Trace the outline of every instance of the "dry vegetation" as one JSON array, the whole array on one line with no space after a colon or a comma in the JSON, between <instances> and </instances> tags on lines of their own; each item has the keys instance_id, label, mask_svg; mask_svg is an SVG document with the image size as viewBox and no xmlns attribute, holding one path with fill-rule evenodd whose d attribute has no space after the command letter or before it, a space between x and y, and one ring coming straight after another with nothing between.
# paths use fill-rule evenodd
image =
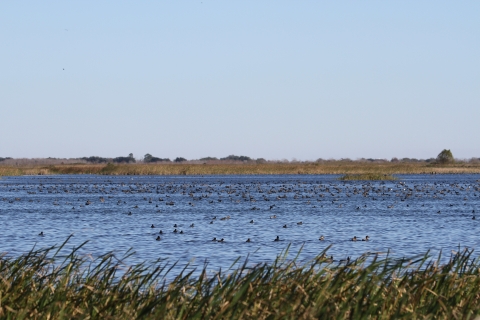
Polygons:
<instances>
[{"instance_id":1,"label":"dry vegetation","mask_svg":"<svg viewBox=\"0 0 480 320\"><path fill-rule=\"evenodd\" d=\"M7 165L0 162L0 176L29 175L74 174L97 174L120 175L244 175L297 174L359 174L382 175L405 174L447 174L480 173L480 164L467 162L444 165L436 165L423 162L414 163L398 162L381 162L375 163L351 161L324 161L326 162L284 163L217 163L195 164L191 163L145 164L88 164L80 163L76 164L38 165Z\"/></svg>"},{"instance_id":2,"label":"dry vegetation","mask_svg":"<svg viewBox=\"0 0 480 320\"><path fill-rule=\"evenodd\" d=\"M219 273L209 276L205 269L197 276L186 269L178 275L169 275L169 266L160 260L151 264L143 264L127 267L110 254L103 256L92 262L74 252L63 258L55 253L56 248L34 251L22 257L0 259L0 317L4 319L61 319L65 318L98 319L325 319L472 319L480 313L479 275L480 265L478 260L472 260L469 250L453 256L444 266L426 256L410 260L381 259L377 256L364 256L354 261L332 262L322 253L310 263L299 266L297 262L286 259L286 255L280 257L273 263L248 268L246 262L227 274Z\"/></svg>"}]
</instances>

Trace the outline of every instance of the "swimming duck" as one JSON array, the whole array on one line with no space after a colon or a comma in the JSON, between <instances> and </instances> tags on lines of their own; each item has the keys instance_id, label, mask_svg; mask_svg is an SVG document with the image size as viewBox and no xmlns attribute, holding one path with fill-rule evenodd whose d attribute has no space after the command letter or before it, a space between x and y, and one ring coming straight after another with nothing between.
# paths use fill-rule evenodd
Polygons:
<instances>
[{"instance_id":1,"label":"swimming duck","mask_svg":"<svg viewBox=\"0 0 480 320\"><path fill-rule=\"evenodd\" d=\"M181 229L180 234L184 234L183 229L182 231Z\"/></svg>"},{"instance_id":2,"label":"swimming duck","mask_svg":"<svg viewBox=\"0 0 480 320\"><path fill-rule=\"evenodd\" d=\"M152 223L151 228L155 228L154 223L153 225Z\"/></svg>"},{"instance_id":3,"label":"swimming duck","mask_svg":"<svg viewBox=\"0 0 480 320\"><path fill-rule=\"evenodd\" d=\"M298 222L297 225L302 225L304 223L302 222Z\"/></svg>"},{"instance_id":4,"label":"swimming duck","mask_svg":"<svg viewBox=\"0 0 480 320\"><path fill-rule=\"evenodd\" d=\"M161 230L160 229L159 234L163 234L163 231Z\"/></svg>"},{"instance_id":5,"label":"swimming duck","mask_svg":"<svg viewBox=\"0 0 480 320\"><path fill-rule=\"evenodd\" d=\"M361 240L363 241L369 241L369 236L368 235L363 239Z\"/></svg>"},{"instance_id":6,"label":"swimming duck","mask_svg":"<svg viewBox=\"0 0 480 320\"><path fill-rule=\"evenodd\" d=\"M270 219L275 219L278 217L276 215L272 215L271 217L270 215Z\"/></svg>"},{"instance_id":7,"label":"swimming duck","mask_svg":"<svg viewBox=\"0 0 480 320\"><path fill-rule=\"evenodd\" d=\"M193 222L190 226L192 229L194 227L194 223Z\"/></svg>"},{"instance_id":8,"label":"swimming duck","mask_svg":"<svg viewBox=\"0 0 480 320\"><path fill-rule=\"evenodd\" d=\"M223 238L219 240L217 241L219 242L224 242L224 238Z\"/></svg>"},{"instance_id":9,"label":"swimming duck","mask_svg":"<svg viewBox=\"0 0 480 320\"><path fill-rule=\"evenodd\" d=\"M319 239L320 241L324 241L324 237L322 234Z\"/></svg>"},{"instance_id":10,"label":"swimming duck","mask_svg":"<svg viewBox=\"0 0 480 320\"><path fill-rule=\"evenodd\" d=\"M274 241L280 241L278 234Z\"/></svg>"},{"instance_id":11,"label":"swimming duck","mask_svg":"<svg viewBox=\"0 0 480 320\"><path fill-rule=\"evenodd\" d=\"M173 233L177 233L179 231L176 229L174 229Z\"/></svg>"},{"instance_id":12,"label":"swimming duck","mask_svg":"<svg viewBox=\"0 0 480 320\"><path fill-rule=\"evenodd\" d=\"M249 222L253 224L254 222L254 220L252 220Z\"/></svg>"},{"instance_id":13,"label":"swimming duck","mask_svg":"<svg viewBox=\"0 0 480 320\"><path fill-rule=\"evenodd\" d=\"M357 241L357 237L355 236L350 240L353 241Z\"/></svg>"},{"instance_id":14,"label":"swimming duck","mask_svg":"<svg viewBox=\"0 0 480 320\"><path fill-rule=\"evenodd\" d=\"M38 235L40 236L44 236L44 234L42 230Z\"/></svg>"},{"instance_id":15,"label":"swimming duck","mask_svg":"<svg viewBox=\"0 0 480 320\"><path fill-rule=\"evenodd\" d=\"M287 228L287 227L286 223L283 227L283 228Z\"/></svg>"},{"instance_id":16,"label":"swimming duck","mask_svg":"<svg viewBox=\"0 0 480 320\"><path fill-rule=\"evenodd\" d=\"M177 228L177 224L173 224L175 225L172 227Z\"/></svg>"},{"instance_id":17,"label":"swimming duck","mask_svg":"<svg viewBox=\"0 0 480 320\"><path fill-rule=\"evenodd\" d=\"M216 237L215 237L211 240L213 241L217 241Z\"/></svg>"},{"instance_id":18,"label":"swimming duck","mask_svg":"<svg viewBox=\"0 0 480 320\"><path fill-rule=\"evenodd\" d=\"M251 242L250 238L249 238L245 241L247 242Z\"/></svg>"},{"instance_id":19,"label":"swimming duck","mask_svg":"<svg viewBox=\"0 0 480 320\"><path fill-rule=\"evenodd\" d=\"M158 241L161 240L160 236L157 236L156 240Z\"/></svg>"}]
</instances>

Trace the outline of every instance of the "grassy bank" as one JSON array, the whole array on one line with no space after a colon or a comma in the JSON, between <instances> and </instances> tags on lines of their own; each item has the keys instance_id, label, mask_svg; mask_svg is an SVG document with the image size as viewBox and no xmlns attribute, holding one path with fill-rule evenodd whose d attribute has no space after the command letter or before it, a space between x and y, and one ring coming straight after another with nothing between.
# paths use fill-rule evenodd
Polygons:
<instances>
[{"instance_id":1,"label":"grassy bank","mask_svg":"<svg viewBox=\"0 0 480 320\"><path fill-rule=\"evenodd\" d=\"M340 263L329 261L320 255L312 262L299 267L294 262L280 257L274 263L247 268L245 264L227 274L218 273L208 276L204 271L199 277L185 271L166 283L169 267L161 261L126 268L111 255L106 255L92 262L74 252L66 257L49 258L56 248L32 252L19 258L4 258L0 260L0 317L4 319L42 318L53 319L67 318L126 319L230 319L234 318L251 319L312 319L316 318L345 319L373 318L378 319L403 318L472 319L480 313L479 272L480 264L478 260L472 261L470 252L466 251L452 258L448 264L427 263L427 257L405 261L372 258L367 263L364 256L355 261Z\"/></svg>"},{"instance_id":2,"label":"grassy bank","mask_svg":"<svg viewBox=\"0 0 480 320\"><path fill-rule=\"evenodd\" d=\"M0 166L0 176L31 175L67 174L98 174L121 175L231 175L306 174L369 174L376 175L409 174L447 174L480 173L480 165L467 163L440 166L422 163L367 163L334 161L330 163L275 163L253 164L120 164L116 165L110 164L80 164L74 165L70 164L49 166Z\"/></svg>"}]
</instances>

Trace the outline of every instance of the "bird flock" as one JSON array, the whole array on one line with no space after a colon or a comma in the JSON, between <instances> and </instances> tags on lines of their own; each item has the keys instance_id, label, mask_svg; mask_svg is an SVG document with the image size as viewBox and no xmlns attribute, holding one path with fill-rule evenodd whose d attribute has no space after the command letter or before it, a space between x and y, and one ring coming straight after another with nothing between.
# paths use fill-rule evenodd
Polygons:
<instances>
[{"instance_id":1,"label":"bird flock","mask_svg":"<svg viewBox=\"0 0 480 320\"><path fill-rule=\"evenodd\" d=\"M202 229L201 234L195 236L209 242L229 243L231 234L235 233L234 242L257 243L304 240L366 242L379 240L366 234L376 233L365 225L362 236L351 234L341 239L327 227L319 228L313 233L311 227L306 234L301 228L306 228L322 219L322 214L351 216L374 211L384 215L391 211L406 212L412 207L423 215L438 216L445 214L454 215L460 219L475 220L475 210L479 202L480 185L478 180L460 183L450 180L408 181L382 182L324 181L312 178L269 179L239 178L225 179L212 177L189 179L182 178L152 179L148 177L137 179L115 177L74 180L43 177L33 181L20 182L13 180L3 180L0 184L0 214L5 214L21 207L31 211L40 206L59 212L81 214L109 212L124 216L132 224L142 224L151 230L146 237L159 242L174 235L185 235L193 232L200 225ZM230 220L235 222L216 229L207 226L228 222ZM44 230L37 230L38 236L45 237L49 234ZM290 229L296 230L290 238L288 233ZM273 235L267 240L264 234ZM264 232L258 232L260 224ZM309 218L304 221L296 217ZM255 232L248 231L256 226ZM182 221L175 221L181 215ZM239 234L246 234L241 240ZM176 243L182 239L176 238ZM222 235L217 234L221 229Z\"/></svg>"}]
</instances>

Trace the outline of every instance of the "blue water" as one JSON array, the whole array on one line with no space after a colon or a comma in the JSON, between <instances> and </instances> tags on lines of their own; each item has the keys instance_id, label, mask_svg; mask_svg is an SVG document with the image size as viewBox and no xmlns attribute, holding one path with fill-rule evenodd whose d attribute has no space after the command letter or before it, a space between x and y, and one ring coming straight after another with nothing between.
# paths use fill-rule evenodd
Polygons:
<instances>
[{"instance_id":1,"label":"blue water","mask_svg":"<svg viewBox=\"0 0 480 320\"><path fill-rule=\"evenodd\" d=\"M165 258L172 262L178 261L180 266L190 262L192 266L201 266L208 260L210 270L229 267L237 258L249 256L251 264L270 262L290 244L290 250L295 253L303 246L301 260L312 259L331 244L328 254L339 260L348 257L354 258L366 252L387 252L396 257L409 257L432 250L435 255L441 250L447 255L461 247L480 249L480 216L473 221L474 211L480 214L480 175L400 175L397 182L341 182L333 175L305 176L214 176L200 177L59 175L43 176L3 177L0 181L0 251L14 257L35 247L43 248L63 242L69 235L73 235L66 248L70 249L88 240L81 253L97 256L113 251L120 256L132 247L135 253L129 260L133 263ZM364 238L368 234L370 241L349 241L353 236ZM225 242L211 241L215 237ZM155 240L163 230L160 241ZM318 240L322 234L326 241ZM278 235L281 241L273 241Z\"/></svg>"}]
</instances>

